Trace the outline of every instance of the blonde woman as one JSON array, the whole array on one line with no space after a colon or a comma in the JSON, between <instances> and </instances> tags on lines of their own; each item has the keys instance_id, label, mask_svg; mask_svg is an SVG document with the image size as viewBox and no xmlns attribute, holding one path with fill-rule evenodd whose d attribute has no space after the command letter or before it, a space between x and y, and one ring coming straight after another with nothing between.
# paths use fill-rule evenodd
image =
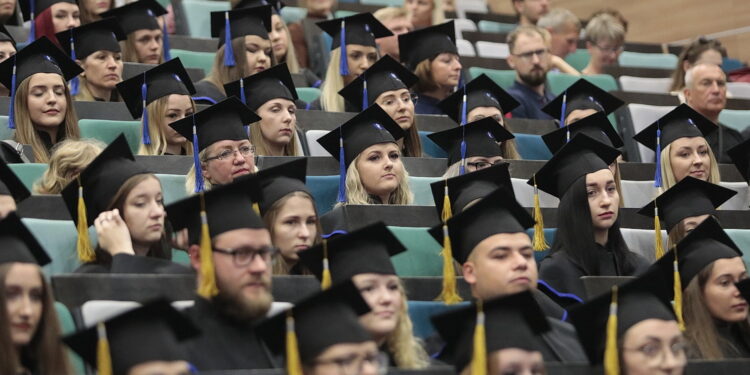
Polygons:
<instances>
[{"instance_id":1,"label":"blonde woman","mask_svg":"<svg viewBox=\"0 0 750 375\"><path fill-rule=\"evenodd\" d=\"M268 69L275 64L268 33L271 29L271 6L260 6L262 7L243 8L225 12L211 12L212 37L219 38L219 47L216 54L211 72L205 79L195 83L196 93L195 100L200 103L215 104L227 97L224 85ZM225 35L227 21L229 25L230 35Z\"/></svg>"},{"instance_id":2,"label":"blonde woman","mask_svg":"<svg viewBox=\"0 0 750 375\"><path fill-rule=\"evenodd\" d=\"M101 152L106 146L103 142L92 139L82 139L80 140L66 140L59 143L53 147L48 169L44 173L40 179L34 184L33 191L38 194L60 194L63 188L93 161Z\"/></svg>"},{"instance_id":3,"label":"blonde woman","mask_svg":"<svg viewBox=\"0 0 750 375\"><path fill-rule=\"evenodd\" d=\"M356 108L347 105L342 97L338 95L339 91L349 84L357 77L362 74L378 60L379 56L375 39L393 35L388 29L373 17L371 13L361 13L352 16L318 23L318 26L333 38L331 48L330 59L323 84L321 86L321 97L312 103L309 108L332 112L356 112ZM341 28L343 24L345 29L343 41Z\"/></svg>"},{"instance_id":4,"label":"blonde woman","mask_svg":"<svg viewBox=\"0 0 750 375\"><path fill-rule=\"evenodd\" d=\"M191 115L195 112L195 105L190 96L196 92L193 85L179 58L176 58L116 85L134 119L141 118L143 135L139 151L139 155L193 155L192 139L185 138L170 127L171 123ZM142 89L146 89L145 109L143 105Z\"/></svg>"},{"instance_id":5,"label":"blonde woman","mask_svg":"<svg viewBox=\"0 0 750 375\"><path fill-rule=\"evenodd\" d=\"M256 150L256 155L265 156L303 156L301 151L296 118L296 106L297 94L290 74L285 64L280 64L270 69L228 84L224 86L225 90L229 95L242 99L249 108L257 113L262 118L259 122L250 125L250 139Z\"/></svg>"},{"instance_id":6,"label":"blonde woman","mask_svg":"<svg viewBox=\"0 0 750 375\"><path fill-rule=\"evenodd\" d=\"M413 200L408 181L408 174L402 162L400 148L396 142L403 137L404 132L380 106L373 105L339 127L318 139L318 143L340 162L340 174L338 204L393 204L404 205L411 204ZM343 150L339 149L341 142L343 143Z\"/></svg>"},{"instance_id":7,"label":"blonde woman","mask_svg":"<svg viewBox=\"0 0 750 375\"><path fill-rule=\"evenodd\" d=\"M363 298L369 305L372 311L360 317L360 322L379 346L381 351L388 355L389 362L388 366L404 369L419 369L429 367L429 358L419 339L413 336L413 325L408 313L408 303L403 285L397 274L390 257L407 250L382 222L379 222L327 241L326 245L319 245L299 254L301 260L318 278L322 280L323 264L327 261L331 275L332 284L336 285L351 279L359 290Z\"/></svg>"},{"instance_id":8,"label":"blonde woman","mask_svg":"<svg viewBox=\"0 0 750 375\"><path fill-rule=\"evenodd\" d=\"M0 82L7 87L15 86L16 90L11 92L11 107L9 115L9 127L15 128L14 141L32 146L35 163L49 163L51 147L64 139L79 139L78 122L67 81L81 73L80 67L68 57L46 37L42 37L29 45L12 58L0 63Z\"/></svg>"},{"instance_id":9,"label":"blonde woman","mask_svg":"<svg viewBox=\"0 0 750 375\"><path fill-rule=\"evenodd\" d=\"M102 13L100 17L116 17L124 32L127 36L122 45L122 55L123 61L147 64L160 64L164 62L168 53L165 47L166 31L162 25L163 21L157 18L167 14L167 10L154 0L140 0Z\"/></svg>"},{"instance_id":10,"label":"blonde woman","mask_svg":"<svg viewBox=\"0 0 750 375\"><path fill-rule=\"evenodd\" d=\"M440 24L445 21L445 11L443 5L444 0L405 0L404 7L408 12L410 16L412 25L416 29L420 29Z\"/></svg>"}]
</instances>

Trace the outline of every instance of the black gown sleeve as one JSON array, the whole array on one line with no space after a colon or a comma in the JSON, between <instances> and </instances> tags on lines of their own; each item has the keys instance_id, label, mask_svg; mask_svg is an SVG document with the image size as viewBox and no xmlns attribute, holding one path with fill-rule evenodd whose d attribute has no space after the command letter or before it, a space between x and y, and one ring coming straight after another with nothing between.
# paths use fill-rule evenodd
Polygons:
<instances>
[{"instance_id":1,"label":"black gown sleeve","mask_svg":"<svg viewBox=\"0 0 750 375\"><path fill-rule=\"evenodd\" d=\"M563 251L559 251L545 258L540 264L539 275L539 279L542 280L559 292L573 294L582 298L586 295L584 287L580 277L585 276L585 273L571 261Z\"/></svg>"},{"instance_id":2,"label":"black gown sleeve","mask_svg":"<svg viewBox=\"0 0 750 375\"><path fill-rule=\"evenodd\" d=\"M169 260L149 257L126 254L118 254L113 256L111 266L109 272L112 273L161 274L192 274L193 270L187 267Z\"/></svg>"}]
</instances>

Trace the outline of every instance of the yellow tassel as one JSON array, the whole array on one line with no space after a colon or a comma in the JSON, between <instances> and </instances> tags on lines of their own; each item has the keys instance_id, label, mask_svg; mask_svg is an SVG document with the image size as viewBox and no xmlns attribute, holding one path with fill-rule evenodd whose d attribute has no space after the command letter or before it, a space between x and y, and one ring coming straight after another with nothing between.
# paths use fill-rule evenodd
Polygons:
<instances>
[{"instance_id":1,"label":"yellow tassel","mask_svg":"<svg viewBox=\"0 0 750 375\"><path fill-rule=\"evenodd\" d=\"M453 262L452 247L447 225L447 221L451 218L452 212L451 203L448 194L448 188L446 182L443 205L443 209L441 213L441 217L443 224L443 248L441 253L443 260L443 275L442 290L440 295L435 299L449 305L458 303L463 300L460 296L457 291L455 270L453 266Z\"/></svg>"},{"instance_id":2,"label":"yellow tassel","mask_svg":"<svg viewBox=\"0 0 750 375\"><path fill-rule=\"evenodd\" d=\"M78 218L77 225L77 252L80 261L85 263L95 261L95 254L91 246L88 234L87 211L83 195L83 188L80 184L80 179L79 181L79 191L77 213Z\"/></svg>"},{"instance_id":3,"label":"yellow tassel","mask_svg":"<svg viewBox=\"0 0 750 375\"><path fill-rule=\"evenodd\" d=\"M661 232L661 227L659 218L658 213L658 208L655 206L654 226L655 234L655 255L657 260L661 258L665 253L662 241Z\"/></svg>"},{"instance_id":4,"label":"yellow tassel","mask_svg":"<svg viewBox=\"0 0 750 375\"><path fill-rule=\"evenodd\" d=\"M253 211L258 215L261 216L259 205L256 201L255 203L252 204Z\"/></svg>"},{"instance_id":5,"label":"yellow tassel","mask_svg":"<svg viewBox=\"0 0 750 375\"><path fill-rule=\"evenodd\" d=\"M683 331L686 329L683 317L682 306L682 291L681 280L677 256L677 248L673 249L674 253L673 274L674 279L673 283L674 293L674 299L673 306L680 330Z\"/></svg>"},{"instance_id":6,"label":"yellow tassel","mask_svg":"<svg viewBox=\"0 0 750 375\"><path fill-rule=\"evenodd\" d=\"M475 329L473 340L473 348L471 364L471 375L487 375L487 354L486 343L485 320L485 315L483 311L483 303L480 299L476 301L477 315Z\"/></svg>"},{"instance_id":7,"label":"yellow tassel","mask_svg":"<svg viewBox=\"0 0 750 375\"><path fill-rule=\"evenodd\" d=\"M298 348L298 342L295 329L295 322L291 310L287 311L286 324L286 361L287 375L303 375L302 369L301 360Z\"/></svg>"},{"instance_id":8,"label":"yellow tassel","mask_svg":"<svg viewBox=\"0 0 750 375\"><path fill-rule=\"evenodd\" d=\"M549 248L544 235L544 221L540 205L540 202L538 190L536 183L535 175L533 176L534 190L534 200L533 217L535 221L534 229L534 233L532 241L532 246L535 251L543 251Z\"/></svg>"},{"instance_id":9,"label":"yellow tassel","mask_svg":"<svg viewBox=\"0 0 750 375\"><path fill-rule=\"evenodd\" d=\"M618 286L612 286L612 297L610 307L609 316L607 321L606 342L604 357L604 367L606 375L619 375L619 358L617 344L617 333L618 319L617 315L618 311Z\"/></svg>"},{"instance_id":10,"label":"yellow tassel","mask_svg":"<svg viewBox=\"0 0 750 375\"><path fill-rule=\"evenodd\" d=\"M204 192L200 192L200 199L201 209L200 213L201 221L200 256L201 260L199 285L197 293L204 298L209 299L219 293L216 284L215 275L215 271L212 259L212 252L211 241L205 206Z\"/></svg>"},{"instance_id":11,"label":"yellow tassel","mask_svg":"<svg viewBox=\"0 0 750 375\"><path fill-rule=\"evenodd\" d=\"M111 360L109 344L106 332L106 328L103 322L97 323L97 332L98 336L97 345L97 369L98 375L112 375L113 372Z\"/></svg>"},{"instance_id":12,"label":"yellow tassel","mask_svg":"<svg viewBox=\"0 0 750 375\"><path fill-rule=\"evenodd\" d=\"M322 239L323 249L323 268L321 280L321 289L326 290L330 288L332 284L332 276L330 271L328 255L328 250L327 239Z\"/></svg>"}]
</instances>

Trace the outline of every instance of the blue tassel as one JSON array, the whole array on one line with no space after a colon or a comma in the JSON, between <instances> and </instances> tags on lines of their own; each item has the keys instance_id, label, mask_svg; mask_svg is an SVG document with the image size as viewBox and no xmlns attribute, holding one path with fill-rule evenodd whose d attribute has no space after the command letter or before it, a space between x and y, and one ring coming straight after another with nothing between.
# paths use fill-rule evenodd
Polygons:
<instances>
[{"instance_id":1,"label":"blue tassel","mask_svg":"<svg viewBox=\"0 0 750 375\"><path fill-rule=\"evenodd\" d=\"M171 60L171 54L170 50L171 50L169 38L167 29L166 20L165 18L163 21L163 25L162 30L163 34L162 38L163 42L163 50L164 60L167 61Z\"/></svg>"},{"instance_id":2,"label":"blue tassel","mask_svg":"<svg viewBox=\"0 0 750 375\"><path fill-rule=\"evenodd\" d=\"M71 80L70 85L70 92L72 96L76 96L79 92L79 88L80 84L78 75ZM71 59L75 61L77 59L75 49L75 44L73 35L74 31L71 28L70 39L69 37Z\"/></svg>"},{"instance_id":3,"label":"blue tassel","mask_svg":"<svg viewBox=\"0 0 750 375\"><path fill-rule=\"evenodd\" d=\"M367 81L364 76L364 72L363 75L363 93L362 104L362 108L361 110L363 111L369 107L367 83Z\"/></svg>"},{"instance_id":4,"label":"blue tassel","mask_svg":"<svg viewBox=\"0 0 750 375\"><path fill-rule=\"evenodd\" d=\"M244 88L244 78L240 79L240 99L243 104L247 105L245 89Z\"/></svg>"},{"instance_id":5,"label":"blue tassel","mask_svg":"<svg viewBox=\"0 0 750 375\"><path fill-rule=\"evenodd\" d=\"M567 91L565 91L563 96L561 112L560 117L560 122L559 126L561 127L565 126L565 116L567 104Z\"/></svg>"},{"instance_id":6,"label":"blue tassel","mask_svg":"<svg viewBox=\"0 0 750 375\"><path fill-rule=\"evenodd\" d=\"M15 129L15 109L14 102L16 91L16 68L17 70L16 64L17 60L14 54L14 63L12 73L11 82L10 101L9 116L8 125L9 129Z\"/></svg>"},{"instance_id":7,"label":"blue tassel","mask_svg":"<svg viewBox=\"0 0 750 375\"><path fill-rule=\"evenodd\" d=\"M463 92L462 102L461 117L461 125L463 125L467 123L467 96L465 87L464 85Z\"/></svg>"},{"instance_id":8,"label":"blue tassel","mask_svg":"<svg viewBox=\"0 0 750 375\"><path fill-rule=\"evenodd\" d=\"M465 162L466 148L466 144L465 139L462 139L460 147L461 159L461 160L459 168L459 174L461 175L465 174Z\"/></svg>"},{"instance_id":9,"label":"blue tassel","mask_svg":"<svg viewBox=\"0 0 750 375\"><path fill-rule=\"evenodd\" d=\"M28 0L29 1L30 17L30 31L28 41L27 39L27 44L28 44L36 40L35 19L35 1L37 0Z\"/></svg>"},{"instance_id":10,"label":"blue tassel","mask_svg":"<svg viewBox=\"0 0 750 375\"><path fill-rule=\"evenodd\" d=\"M144 74L144 81L141 87L142 107L143 105L142 118L143 127L142 136L143 144L150 145L151 143L149 128L149 123L147 105L147 87L145 78Z\"/></svg>"},{"instance_id":11,"label":"blue tassel","mask_svg":"<svg viewBox=\"0 0 750 375\"><path fill-rule=\"evenodd\" d=\"M348 61L347 51L346 47L345 28L345 21L341 20L340 37L340 76L346 76L349 74Z\"/></svg>"},{"instance_id":12,"label":"blue tassel","mask_svg":"<svg viewBox=\"0 0 750 375\"><path fill-rule=\"evenodd\" d=\"M346 164L344 154L344 148L343 137L341 137L340 140L339 158L340 178L339 182L337 202L346 202L346 175L347 171L346 168Z\"/></svg>"},{"instance_id":13,"label":"blue tassel","mask_svg":"<svg viewBox=\"0 0 750 375\"><path fill-rule=\"evenodd\" d=\"M654 186L658 188L662 187L662 183L661 162L660 164L661 156L661 143L660 145L661 131L658 125L658 121L657 123L656 147L656 161L654 181Z\"/></svg>"},{"instance_id":14,"label":"blue tassel","mask_svg":"<svg viewBox=\"0 0 750 375\"><path fill-rule=\"evenodd\" d=\"M224 45L225 49L224 60L224 65L227 66L232 67L236 65L232 44L231 31L229 17L229 12L225 12L225 38Z\"/></svg>"},{"instance_id":15,"label":"blue tassel","mask_svg":"<svg viewBox=\"0 0 750 375\"><path fill-rule=\"evenodd\" d=\"M195 124L195 115L193 115L193 137L192 141L193 145L193 155L195 171L195 193L199 193L204 191L204 178L203 180L201 165L199 157L198 139L197 132L197 128Z\"/></svg>"}]
</instances>

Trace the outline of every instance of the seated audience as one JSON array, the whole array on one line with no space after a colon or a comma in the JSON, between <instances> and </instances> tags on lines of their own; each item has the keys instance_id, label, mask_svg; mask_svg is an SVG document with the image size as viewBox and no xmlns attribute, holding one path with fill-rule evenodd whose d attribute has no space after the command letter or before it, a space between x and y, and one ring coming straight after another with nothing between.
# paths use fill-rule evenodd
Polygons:
<instances>
[{"instance_id":1,"label":"seated audience","mask_svg":"<svg viewBox=\"0 0 750 375\"><path fill-rule=\"evenodd\" d=\"M700 37L684 47L679 56L677 65L671 76L672 80L670 91L672 94L681 96L681 100L684 101L683 95L683 91L685 87L685 73L691 68L696 65L706 63L721 66L724 58L727 58L727 50L719 40L708 39Z\"/></svg>"},{"instance_id":2,"label":"seated audience","mask_svg":"<svg viewBox=\"0 0 750 375\"><path fill-rule=\"evenodd\" d=\"M586 41L586 46L590 54L589 64L580 72L588 75L601 74L605 73L604 68L608 66L617 65L619 56L624 51L625 34L625 30L621 23L615 18L607 14L603 14L591 19L587 24L585 29Z\"/></svg>"},{"instance_id":3,"label":"seated audience","mask_svg":"<svg viewBox=\"0 0 750 375\"><path fill-rule=\"evenodd\" d=\"M511 112L514 118L543 119L551 119L549 115L540 110L555 97L549 90L546 83L546 77L550 67L550 58L549 49L546 39L545 31L535 26L520 26L510 33L507 38L510 54L508 58L508 65L517 72L513 85L506 91L521 104Z\"/></svg>"},{"instance_id":4,"label":"seated audience","mask_svg":"<svg viewBox=\"0 0 750 375\"><path fill-rule=\"evenodd\" d=\"M535 25L548 31L550 35L550 53L553 55L563 59L569 54L576 52L581 29L581 21L570 11L563 8L554 8L540 18Z\"/></svg>"}]
</instances>

